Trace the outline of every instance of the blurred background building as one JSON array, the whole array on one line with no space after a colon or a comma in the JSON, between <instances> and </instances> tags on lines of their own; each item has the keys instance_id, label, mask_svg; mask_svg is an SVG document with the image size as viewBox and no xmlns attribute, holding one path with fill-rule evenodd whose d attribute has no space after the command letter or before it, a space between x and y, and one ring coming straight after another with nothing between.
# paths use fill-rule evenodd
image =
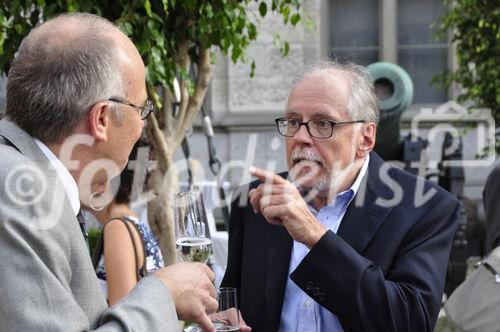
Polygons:
<instances>
[{"instance_id":1,"label":"blurred background building","mask_svg":"<svg viewBox=\"0 0 500 332\"><path fill-rule=\"evenodd\" d=\"M209 92L204 106L211 116L215 131L215 144L219 158L223 163L230 160L249 161L256 165L281 171L285 169L283 138L275 130L274 119L280 116L284 109L291 81L297 71L305 65L326 58L335 58L341 61L352 61L364 65L382 61L395 63L407 71L413 81L414 89L413 103L401 116L401 131L403 136L409 132L412 118L423 108L433 109L455 98L457 94L453 89L441 90L431 84L432 78L446 69L452 69L455 65L453 46L447 39L436 39L432 25L446 10L442 0L307 0L304 5L305 12L300 24L295 29L283 27L279 17L267 17L262 24L257 42L251 45L247 53L249 60L256 60L255 77L250 78L250 62L233 64L229 58L218 56ZM485 178L492 167L465 167L465 195L476 201L480 200ZM204 136L198 127L190 137L191 156L203 171L199 178L212 178L207 166L208 155ZM464 139L464 157L471 160L477 157L477 133L465 126L459 130ZM244 169L237 164L222 175L234 186L246 180ZM429 151L432 160L440 160L443 135L438 135L430 142ZM291 44L289 56L282 58L274 37L277 33ZM423 136L436 126L438 120L419 124ZM459 105L451 105L451 112L465 112ZM178 152L177 158L182 159L182 153Z\"/></svg>"},{"instance_id":2,"label":"blurred background building","mask_svg":"<svg viewBox=\"0 0 500 332\"><path fill-rule=\"evenodd\" d=\"M291 81L298 70L321 59L334 58L340 61L353 61L363 65L384 61L397 64L407 71L413 81L414 91L413 103L401 116L401 135L406 136L411 128L412 119L423 109L434 109L457 97L457 92L452 89L440 90L431 84L432 78L446 69L452 69L457 65L452 44L446 39L437 40L431 26L446 10L442 0L306 0L303 6L304 11L300 23L294 28L283 26L281 17L269 15L260 23L258 40L247 49L247 63L233 63L228 57L218 56L208 94L203 107L211 117L215 132L214 143L218 157L222 163L222 176L230 189L249 180L247 169L251 164L277 171L285 170L284 141L275 128L274 119L280 116L284 109ZM206 139L200 126L202 116L188 139L195 179L199 181L214 180L208 165L209 159ZM464 195L475 201L480 201L485 179L492 166L465 167L465 182ZM465 126L459 130L463 138L464 158L472 160L478 156L478 133ZM431 140L429 148L430 159L439 161L443 137L442 133ZM419 124L419 134L426 136L440 121L437 117L435 121L429 121ZM288 56L283 57L277 44L277 34L282 42L288 40L290 47ZM0 113L5 109L5 80L0 81ZM460 105L450 105L452 112L466 112ZM178 165L183 165L183 153L179 150L176 154ZM255 76L250 78L250 62L255 61ZM187 172L181 170L181 176L185 181ZM473 115L468 123L474 123Z\"/></svg>"}]
</instances>

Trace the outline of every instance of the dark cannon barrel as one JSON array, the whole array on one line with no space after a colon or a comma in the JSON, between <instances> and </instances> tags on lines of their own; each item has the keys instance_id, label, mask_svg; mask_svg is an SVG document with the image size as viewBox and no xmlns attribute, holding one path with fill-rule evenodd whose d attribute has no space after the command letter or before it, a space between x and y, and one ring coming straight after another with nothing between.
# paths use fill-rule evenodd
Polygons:
<instances>
[{"instance_id":1,"label":"dark cannon barrel","mask_svg":"<svg viewBox=\"0 0 500 332\"><path fill-rule=\"evenodd\" d=\"M401 160L401 147L400 122L401 114L408 108L412 101L413 97L413 84L409 75L404 69L392 63L384 62L378 62L366 66L373 79L380 112L380 119L377 131L377 139L375 147L375 151L385 160Z\"/></svg>"}]
</instances>

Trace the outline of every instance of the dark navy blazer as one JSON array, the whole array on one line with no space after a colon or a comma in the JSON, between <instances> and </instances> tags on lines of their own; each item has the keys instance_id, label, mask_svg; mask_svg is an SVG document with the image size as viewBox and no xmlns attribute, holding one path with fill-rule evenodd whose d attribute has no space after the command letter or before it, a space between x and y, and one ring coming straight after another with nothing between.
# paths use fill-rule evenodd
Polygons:
<instances>
[{"instance_id":1,"label":"dark navy blazer","mask_svg":"<svg viewBox=\"0 0 500 332\"><path fill-rule=\"evenodd\" d=\"M337 316L346 331L433 331L440 308L451 245L457 226L457 216L460 203L455 197L435 184L406 172L383 161L376 153L372 152L367 172L356 196L347 209L337 234L328 231L310 251L291 275L291 279L313 299ZM257 186L260 182L256 181L238 189L233 196L229 233L229 250L227 269L221 285L236 287L239 292L240 307L244 320L255 331L278 331L293 241L284 227L269 224L260 213L255 215L248 202L248 190Z\"/></svg>"}]
</instances>

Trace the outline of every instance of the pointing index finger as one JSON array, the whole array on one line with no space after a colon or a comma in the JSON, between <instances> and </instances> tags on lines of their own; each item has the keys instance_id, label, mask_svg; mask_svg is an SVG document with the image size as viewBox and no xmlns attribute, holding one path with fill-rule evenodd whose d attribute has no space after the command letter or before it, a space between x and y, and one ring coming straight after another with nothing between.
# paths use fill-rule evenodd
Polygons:
<instances>
[{"instance_id":1,"label":"pointing index finger","mask_svg":"<svg viewBox=\"0 0 500 332\"><path fill-rule=\"evenodd\" d=\"M249 169L250 174L263 182L267 183L271 183L278 184L283 183L284 179L280 176L272 172L253 166L252 165Z\"/></svg>"}]
</instances>

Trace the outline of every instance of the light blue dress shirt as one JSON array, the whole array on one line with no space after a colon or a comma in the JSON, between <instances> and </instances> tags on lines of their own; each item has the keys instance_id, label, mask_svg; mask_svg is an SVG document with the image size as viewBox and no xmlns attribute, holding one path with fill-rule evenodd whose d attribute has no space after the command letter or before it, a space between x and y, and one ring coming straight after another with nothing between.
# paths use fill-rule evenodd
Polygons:
<instances>
[{"instance_id":1,"label":"light blue dress shirt","mask_svg":"<svg viewBox=\"0 0 500 332\"><path fill-rule=\"evenodd\" d=\"M311 298L290 279L290 275L297 267L303 259L309 253L309 249L301 243L294 241L290 259L289 270L280 322L279 332L297 332L344 331L337 317L329 311L321 306ZM330 204L317 211L311 206L308 207L318 220L321 223L328 229L336 233L340 225L347 208L349 204L355 196L358 190L362 179L366 172L369 161L369 154L365 160L361 169L353 185L347 190L336 195Z\"/></svg>"}]
</instances>

